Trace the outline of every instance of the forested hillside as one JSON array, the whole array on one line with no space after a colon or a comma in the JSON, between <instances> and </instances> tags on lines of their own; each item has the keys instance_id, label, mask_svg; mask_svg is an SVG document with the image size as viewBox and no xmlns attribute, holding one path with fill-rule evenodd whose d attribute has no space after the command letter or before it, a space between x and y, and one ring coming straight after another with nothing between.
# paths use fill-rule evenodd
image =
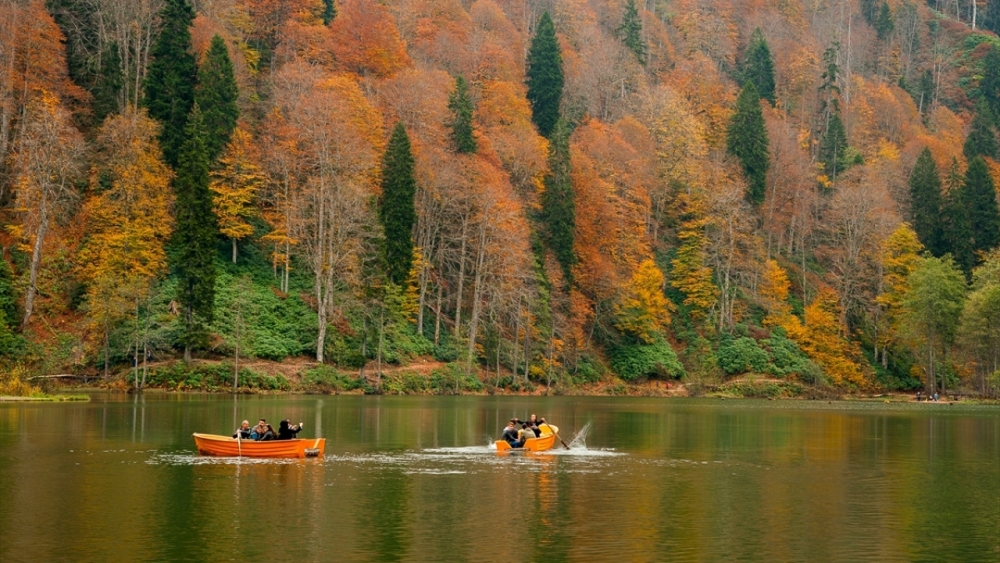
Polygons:
<instances>
[{"instance_id":1,"label":"forested hillside","mask_svg":"<svg viewBox=\"0 0 1000 563\"><path fill-rule=\"evenodd\" d=\"M131 375L141 385L147 363L176 358L312 358L347 373L431 356L469 374L465 384L525 389L541 382L565 389L600 381L683 378L705 384L749 373L854 391L962 388L988 394L1000 389L1000 143L1000 1L815 0L195 0L0 0L0 370Z\"/></svg>"}]
</instances>

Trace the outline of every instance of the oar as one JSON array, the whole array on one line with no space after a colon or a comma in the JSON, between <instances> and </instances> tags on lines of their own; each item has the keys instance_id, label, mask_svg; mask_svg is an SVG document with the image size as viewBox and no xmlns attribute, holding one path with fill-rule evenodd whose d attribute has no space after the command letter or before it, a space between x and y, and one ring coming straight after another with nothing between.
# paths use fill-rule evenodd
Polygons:
<instances>
[{"instance_id":1,"label":"oar","mask_svg":"<svg viewBox=\"0 0 1000 563\"><path fill-rule=\"evenodd\" d=\"M565 448L565 449L569 450L570 448L566 443L558 434L552 426L553 425L548 425L549 427L553 432L553 433L559 440Z\"/></svg>"}]
</instances>

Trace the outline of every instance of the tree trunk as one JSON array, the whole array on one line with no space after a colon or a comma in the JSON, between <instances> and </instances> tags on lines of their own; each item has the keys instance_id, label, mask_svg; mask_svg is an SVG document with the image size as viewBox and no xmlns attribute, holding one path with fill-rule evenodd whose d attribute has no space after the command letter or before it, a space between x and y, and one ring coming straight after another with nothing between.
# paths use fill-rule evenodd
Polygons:
<instances>
[{"instance_id":1,"label":"tree trunk","mask_svg":"<svg viewBox=\"0 0 1000 563\"><path fill-rule=\"evenodd\" d=\"M434 340L434 345L438 347L440 333L443 292L443 284L438 280L436 307L437 307L435 319Z\"/></svg>"},{"instance_id":2,"label":"tree trunk","mask_svg":"<svg viewBox=\"0 0 1000 563\"><path fill-rule=\"evenodd\" d=\"M22 331L26 328L32 314L37 290L37 281L41 258L43 242L47 229L48 216L47 215L47 201L43 194L40 211L38 230L35 243L33 248L28 287L26 291L25 306L25 313L22 324Z\"/></svg>"},{"instance_id":3,"label":"tree trunk","mask_svg":"<svg viewBox=\"0 0 1000 563\"><path fill-rule=\"evenodd\" d=\"M232 240L231 238L232 244L232 260L233 264L237 264L237 241L234 237Z\"/></svg>"},{"instance_id":4,"label":"tree trunk","mask_svg":"<svg viewBox=\"0 0 1000 563\"><path fill-rule=\"evenodd\" d=\"M460 265L457 289L454 332L456 339L460 337L460 324L462 304L465 266L465 255L467 244L467 237L468 217L463 222L462 233L461 238L462 242L459 260Z\"/></svg>"},{"instance_id":5,"label":"tree trunk","mask_svg":"<svg viewBox=\"0 0 1000 563\"><path fill-rule=\"evenodd\" d=\"M472 316L470 322L469 338L467 358L467 373L470 372L475 352L475 348L480 310L481 286L482 271L485 253L485 228L480 238L480 246L477 261L473 292L473 303Z\"/></svg>"}]
</instances>

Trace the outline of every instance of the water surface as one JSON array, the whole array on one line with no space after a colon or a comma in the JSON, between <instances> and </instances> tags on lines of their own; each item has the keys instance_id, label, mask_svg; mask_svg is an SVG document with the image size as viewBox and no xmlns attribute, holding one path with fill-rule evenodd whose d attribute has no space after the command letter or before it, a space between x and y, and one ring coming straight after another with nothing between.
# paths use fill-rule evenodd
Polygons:
<instances>
[{"instance_id":1,"label":"water surface","mask_svg":"<svg viewBox=\"0 0 1000 563\"><path fill-rule=\"evenodd\" d=\"M0 410L0 555L1 561L596 561L1000 561L1000 408L986 406L613 398L278 396L152 395L98 395L88 404L2 404ZM192 432L231 433L237 421L261 417L306 422L304 436L328 438L325 460L218 459L195 454ZM572 448L531 455L498 455L486 445L512 416L524 418L533 411L557 424Z\"/></svg>"}]
</instances>

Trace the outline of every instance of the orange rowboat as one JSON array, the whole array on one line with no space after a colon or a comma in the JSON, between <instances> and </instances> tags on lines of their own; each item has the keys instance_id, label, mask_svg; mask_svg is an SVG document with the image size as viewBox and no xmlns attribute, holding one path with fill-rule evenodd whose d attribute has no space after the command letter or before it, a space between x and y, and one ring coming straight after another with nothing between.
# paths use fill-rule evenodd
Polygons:
<instances>
[{"instance_id":1,"label":"orange rowboat","mask_svg":"<svg viewBox=\"0 0 1000 563\"><path fill-rule=\"evenodd\" d=\"M193 433L194 439L199 453L206 455L234 457L277 458L292 458L323 457L325 448L325 438L258 441L246 440L239 440L227 436Z\"/></svg>"},{"instance_id":2,"label":"orange rowboat","mask_svg":"<svg viewBox=\"0 0 1000 563\"><path fill-rule=\"evenodd\" d=\"M555 443L558 427L544 423L538 426L542 433L539 437L528 439L523 447L519 448L513 448L504 440L497 440L495 443L497 453L506 452L538 452L551 449Z\"/></svg>"}]
</instances>

